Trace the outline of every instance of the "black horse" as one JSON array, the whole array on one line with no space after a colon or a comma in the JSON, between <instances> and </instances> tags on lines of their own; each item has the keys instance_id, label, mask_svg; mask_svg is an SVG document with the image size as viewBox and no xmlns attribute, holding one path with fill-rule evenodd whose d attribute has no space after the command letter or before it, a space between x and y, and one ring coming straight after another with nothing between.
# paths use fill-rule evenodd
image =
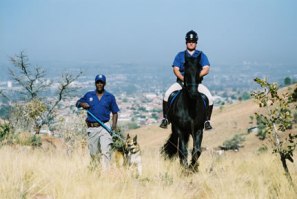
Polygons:
<instances>
[{"instance_id":1,"label":"black horse","mask_svg":"<svg viewBox=\"0 0 297 199\"><path fill-rule=\"evenodd\" d=\"M206 110L208 106L208 101L197 89L200 82L201 84L201 79L199 75L202 68L199 62L201 58L201 53L197 58L189 57L185 56L185 63L184 84L182 89L179 94L173 102L169 110L168 114L168 118L172 125L172 132L169 138L162 148L161 153L167 158L172 159L178 151L181 165L194 171L197 171L198 167L198 159L201 154L201 146L203 135L204 122L206 121ZM188 154L187 147L190 135L192 135L193 140L193 144L192 159L189 167L187 158Z\"/></svg>"}]
</instances>

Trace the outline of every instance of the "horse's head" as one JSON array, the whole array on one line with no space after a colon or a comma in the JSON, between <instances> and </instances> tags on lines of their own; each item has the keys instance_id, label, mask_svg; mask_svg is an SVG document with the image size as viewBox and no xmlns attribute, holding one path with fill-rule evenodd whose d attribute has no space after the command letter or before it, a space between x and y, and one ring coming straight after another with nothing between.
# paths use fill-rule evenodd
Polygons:
<instances>
[{"instance_id":1,"label":"horse's head","mask_svg":"<svg viewBox=\"0 0 297 199\"><path fill-rule=\"evenodd\" d=\"M200 56L199 54L198 58L189 57L185 56L185 64L184 83L184 87L185 89L188 93L191 99L192 98L197 98L199 94L198 90L198 86L201 81L200 75L201 67L199 62L200 60Z\"/></svg>"}]
</instances>

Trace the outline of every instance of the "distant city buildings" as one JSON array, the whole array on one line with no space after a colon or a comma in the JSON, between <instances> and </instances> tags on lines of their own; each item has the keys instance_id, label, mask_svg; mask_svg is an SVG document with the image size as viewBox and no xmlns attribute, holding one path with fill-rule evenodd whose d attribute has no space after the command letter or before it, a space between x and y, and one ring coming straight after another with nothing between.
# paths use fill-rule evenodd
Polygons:
<instances>
[{"instance_id":1,"label":"distant city buildings","mask_svg":"<svg viewBox=\"0 0 297 199\"><path fill-rule=\"evenodd\" d=\"M110 66L104 73L107 77L107 84L106 89L114 94L121 110L118 119L120 124L128 125L132 128L136 128L142 125L147 125L159 122L162 115L162 99L165 91L175 80L174 76L169 68L166 73L160 72L160 67L153 67L139 68L139 66L127 65L125 70L120 66ZM281 85L286 77L290 77L294 83L297 75L296 67L291 67L289 73L277 66L273 67L261 66L254 66L246 64L242 66L213 66L210 74L204 78L203 82L210 90L214 98L216 107L235 102L248 99L252 90L257 86L253 79L258 76L261 77L263 76L270 77L270 81L279 82ZM80 77L77 81L73 82L70 87L73 91L70 97L60 102L58 111L60 115L68 115L73 113L76 100L89 90L94 90L94 75L86 75ZM4 94L10 97L11 100L17 100L19 96L19 92L22 88L14 82L10 80L0 81L0 91ZM52 82L50 90L44 90L42 96L47 98L48 103L54 102L55 92L58 86L58 75L56 75L46 80L47 85ZM0 96L0 108L12 102ZM94 71L97 70L98 66L94 67Z\"/></svg>"},{"instance_id":2,"label":"distant city buildings","mask_svg":"<svg viewBox=\"0 0 297 199\"><path fill-rule=\"evenodd\" d=\"M13 85L12 81L7 81L7 88L10 89L14 86Z\"/></svg>"}]
</instances>

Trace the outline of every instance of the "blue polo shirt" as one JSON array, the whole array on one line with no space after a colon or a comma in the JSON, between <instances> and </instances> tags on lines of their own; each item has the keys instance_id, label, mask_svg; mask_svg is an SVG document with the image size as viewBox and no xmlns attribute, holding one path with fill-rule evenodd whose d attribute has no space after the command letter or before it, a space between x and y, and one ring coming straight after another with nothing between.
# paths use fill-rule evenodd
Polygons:
<instances>
[{"instance_id":1,"label":"blue polo shirt","mask_svg":"<svg viewBox=\"0 0 297 199\"><path fill-rule=\"evenodd\" d=\"M210 66L210 65L209 61L207 57L202 51L196 50L195 51L193 54L194 55L190 55L187 50L185 51L183 51L179 52L176 56L173 63L172 67L179 67L179 69L182 75L184 75L184 70L185 56L185 52L186 52L186 56L190 57L194 57L194 58L198 57L201 52L201 56L200 65L203 67L207 66L206 65Z\"/></svg>"},{"instance_id":2,"label":"blue polo shirt","mask_svg":"<svg viewBox=\"0 0 297 199\"><path fill-rule=\"evenodd\" d=\"M100 100L98 98L96 94L96 89L95 91L91 91L87 92L84 96L77 101L76 105L79 109L80 107L79 103L84 102L90 105L89 111L102 122L108 122L110 119L110 113L116 114L115 113L119 112L119 109L114 96L110 93L105 90L103 95ZM91 122L98 122L89 114L87 114L87 118L86 121Z\"/></svg>"}]
</instances>

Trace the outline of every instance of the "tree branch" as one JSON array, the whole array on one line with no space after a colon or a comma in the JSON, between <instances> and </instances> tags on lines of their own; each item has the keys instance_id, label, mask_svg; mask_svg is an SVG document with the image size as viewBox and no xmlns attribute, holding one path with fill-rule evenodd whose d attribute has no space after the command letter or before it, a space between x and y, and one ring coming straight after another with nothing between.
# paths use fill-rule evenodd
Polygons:
<instances>
[{"instance_id":1,"label":"tree branch","mask_svg":"<svg viewBox=\"0 0 297 199\"><path fill-rule=\"evenodd\" d=\"M76 80L81 76L82 72L78 72L80 73L75 76L74 76L70 74L66 74L62 75L62 81L60 83L59 87L57 100L53 103L55 104L50 108L48 112L47 117L51 117L50 116L59 103L65 98L65 96L71 92L70 88L69 88L71 84L72 83Z\"/></svg>"}]
</instances>

